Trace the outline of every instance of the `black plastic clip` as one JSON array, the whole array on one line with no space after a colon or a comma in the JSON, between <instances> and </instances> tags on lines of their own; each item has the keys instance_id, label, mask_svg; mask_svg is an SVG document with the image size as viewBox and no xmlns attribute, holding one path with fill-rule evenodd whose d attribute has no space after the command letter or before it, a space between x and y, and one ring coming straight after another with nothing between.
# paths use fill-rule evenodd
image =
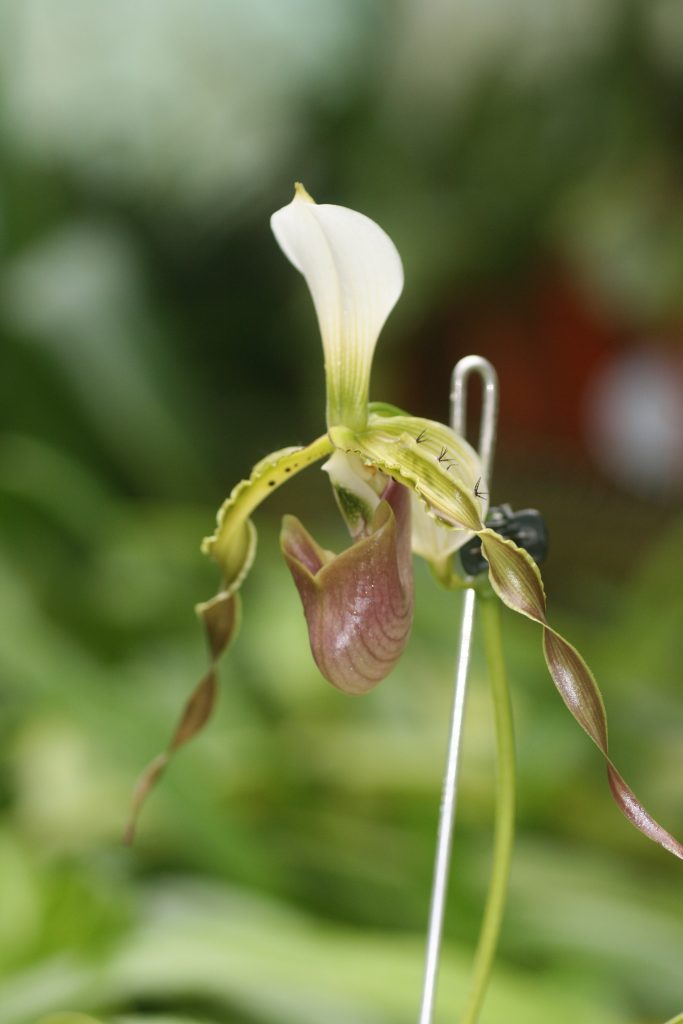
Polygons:
<instances>
[{"instance_id":1,"label":"black plastic clip","mask_svg":"<svg viewBox=\"0 0 683 1024\"><path fill-rule=\"evenodd\" d=\"M546 558L548 551L548 535L546 525L540 512L534 509L527 509L514 512L509 505L504 504L490 509L486 519L486 525L504 537L511 540L528 552L538 565ZM488 564L482 553L481 541L479 537L475 537L466 544L459 551L462 566L466 576L477 576L488 569Z\"/></svg>"}]
</instances>

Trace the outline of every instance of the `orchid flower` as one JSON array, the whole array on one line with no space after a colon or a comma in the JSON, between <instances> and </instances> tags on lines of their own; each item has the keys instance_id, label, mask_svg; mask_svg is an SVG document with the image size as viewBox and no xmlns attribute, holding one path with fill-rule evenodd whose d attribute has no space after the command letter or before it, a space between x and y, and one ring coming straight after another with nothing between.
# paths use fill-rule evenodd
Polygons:
<instances>
[{"instance_id":1,"label":"orchid flower","mask_svg":"<svg viewBox=\"0 0 683 1024\"><path fill-rule=\"evenodd\" d=\"M596 681L579 652L547 622L545 591L537 565L525 551L486 526L486 486L477 452L445 424L407 414L391 405L369 402L370 367L379 333L402 291L403 273L400 256L387 234L367 216L341 206L316 204L300 184L291 203L272 215L271 226L282 251L306 280L317 314L323 344L327 395L327 431L307 446L284 448L262 459L234 489L219 511L215 532L203 541L203 550L219 565L223 583L216 597L197 607L208 635L212 664L188 701L168 749L150 765L139 782L134 802L133 821L145 796L176 749L202 729L214 705L217 688L217 662L237 632L240 618L240 589L250 569L256 550L256 532L250 517L263 500L293 476L322 459L353 543L339 556L320 547L296 517L286 516L282 526L281 547L303 604L313 656L323 676L347 694L363 694L387 676L404 650L411 626L413 603L411 551L429 562L439 580L453 586L452 555L475 534L480 538L492 589L505 605L541 625L544 656L551 676L569 711L603 754L612 793L622 812L639 830L683 860L683 847L645 811L609 756L605 710Z\"/></svg>"}]
</instances>

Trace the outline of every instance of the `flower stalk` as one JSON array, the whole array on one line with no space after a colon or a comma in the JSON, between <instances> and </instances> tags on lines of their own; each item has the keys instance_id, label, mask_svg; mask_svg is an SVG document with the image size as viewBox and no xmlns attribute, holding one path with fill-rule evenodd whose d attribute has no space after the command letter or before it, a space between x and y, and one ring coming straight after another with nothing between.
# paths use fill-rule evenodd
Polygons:
<instances>
[{"instance_id":1,"label":"flower stalk","mask_svg":"<svg viewBox=\"0 0 683 1024\"><path fill-rule=\"evenodd\" d=\"M515 818L516 762L512 709L503 653L500 607L490 593L479 600L485 650L493 704L496 741L496 781L494 838L490 878L482 924L475 956L469 990L460 1024L476 1024L486 992L498 943L507 896L514 836Z\"/></svg>"}]
</instances>

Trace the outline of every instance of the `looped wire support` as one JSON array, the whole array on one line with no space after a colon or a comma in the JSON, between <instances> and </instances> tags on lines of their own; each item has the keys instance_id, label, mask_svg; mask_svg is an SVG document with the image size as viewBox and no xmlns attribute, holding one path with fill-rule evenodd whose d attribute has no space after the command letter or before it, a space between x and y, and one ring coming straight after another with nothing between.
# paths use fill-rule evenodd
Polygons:
<instances>
[{"instance_id":1,"label":"looped wire support","mask_svg":"<svg viewBox=\"0 0 683 1024\"><path fill-rule=\"evenodd\" d=\"M467 426L467 386L472 375L480 376L482 383L482 407L478 447L478 452L481 460L484 479L490 484L496 435L498 412L498 381L497 374L492 364L485 358L475 355L471 355L461 358L454 368L451 380L451 428L461 436L465 438Z\"/></svg>"},{"instance_id":2,"label":"looped wire support","mask_svg":"<svg viewBox=\"0 0 683 1024\"><path fill-rule=\"evenodd\" d=\"M443 781L427 939L424 977L419 1024L432 1024L438 976L455 818L461 738L476 600L476 591L470 587L464 593L447 756ZM451 427L464 438L466 432L467 388L471 377L477 375L482 381L482 406L478 447L484 480L490 486L498 415L498 383L496 371L489 361L477 355L471 355L460 359L453 370L451 393Z\"/></svg>"}]
</instances>

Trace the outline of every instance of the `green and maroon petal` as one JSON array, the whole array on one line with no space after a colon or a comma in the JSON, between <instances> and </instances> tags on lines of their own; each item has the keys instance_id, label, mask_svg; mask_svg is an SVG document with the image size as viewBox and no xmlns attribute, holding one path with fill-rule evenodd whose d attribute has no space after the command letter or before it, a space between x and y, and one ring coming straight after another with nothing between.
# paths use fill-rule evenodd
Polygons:
<instances>
[{"instance_id":1,"label":"green and maroon petal","mask_svg":"<svg viewBox=\"0 0 683 1024\"><path fill-rule=\"evenodd\" d=\"M609 784L617 805L632 824L644 834L677 857L683 860L683 845L661 826L645 809L616 768L609 755L607 721L602 696L592 673L578 651L547 623L545 596L539 570L532 558L511 541L503 538L489 528L480 532L483 552L489 563L489 579L494 590L507 606L539 623L543 629L543 646L546 663L557 689L570 712L602 753L606 762Z\"/></svg>"}]
</instances>

